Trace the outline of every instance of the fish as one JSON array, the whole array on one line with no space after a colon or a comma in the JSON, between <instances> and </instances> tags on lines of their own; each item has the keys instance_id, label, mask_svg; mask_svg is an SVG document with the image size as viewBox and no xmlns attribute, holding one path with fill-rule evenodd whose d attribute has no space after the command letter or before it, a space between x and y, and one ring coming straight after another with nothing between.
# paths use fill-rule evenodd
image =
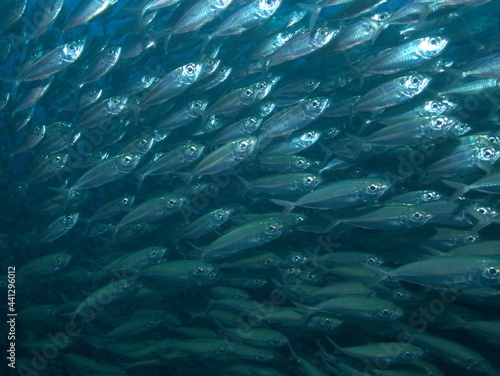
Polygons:
<instances>
[{"instance_id":1,"label":"fish","mask_svg":"<svg viewBox=\"0 0 500 376\"><path fill-rule=\"evenodd\" d=\"M0 284L16 317L15 360L5 360L22 374L121 375L171 374L188 375L494 375L500 374L498 347L499 206L497 184L500 152L498 2L483 0L288 0L95 0L84 2L53 0L7 0L0 5L0 187L0 252L6 268Z\"/></svg>"},{"instance_id":2,"label":"fish","mask_svg":"<svg viewBox=\"0 0 500 376\"><path fill-rule=\"evenodd\" d=\"M72 256L68 253L62 252L58 252L36 258L27 263L20 268L19 269L16 274L19 279L28 278L46 275L51 275L68 266L72 258Z\"/></svg>"},{"instance_id":3,"label":"fish","mask_svg":"<svg viewBox=\"0 0 500 376\"><path fill-rule=\"evenodd\" d=\"M86 39L82 38L62 45L55 48L45 54L37 60L24 71L19 76L18 80L25 82L39 80L50 77L68 67L73 63L76 62L83 52L86 44Z\"/></svg>"},{"instance_id":4,"label":"fish","mask_svg":"<svg viewBox=\"0 0 500 376\"><path fill-rule=\"evenodd\" d=\"M88 3L84 4L79 4L77 8L71 13L64 26L64 31L66 31L73 28L87 23L91 20L97 17L105 11L112 6L117 3L117 0L93 0Z\"/></svg>"},{"instance_id":5,"label":"fish","mask_svg":"<svg viewBox=\"0 0 500 376\"><path fill-rule=\"evenodd\" d=\"M445 258L448 266L445 274L442 270L442 259L436 258L410 263L383 274L384 278L389 275L395 278L418 284L425 286L447 286L451 285L456 286L479 287L499 284L498 270L499 272L498 259L476 256L450 256Z\"/></svg>"},{"instance_id":6,"label":"fish","mask_svg":"<svg viewBox=\"0 0 500 376\"><path fill-rule=\"evenodd\" d=\"M295 202L288 202L283 200L271 199L272 202L286 208L286 211L290 211L297 207L314 208L323 210L344 208L349 207L354 207L367 202L374 202L390 189L390 184L382 179L365 179L347 179L332 183L319 188L310 193L308 193Z\"/></svg>"}]
</instances>

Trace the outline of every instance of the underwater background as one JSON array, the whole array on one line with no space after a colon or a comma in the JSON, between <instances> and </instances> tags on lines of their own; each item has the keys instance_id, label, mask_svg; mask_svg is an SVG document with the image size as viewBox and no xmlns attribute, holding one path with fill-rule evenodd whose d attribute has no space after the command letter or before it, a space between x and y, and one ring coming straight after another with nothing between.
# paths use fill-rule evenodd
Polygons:
<instances>
[{"instance_id":1,"label":"underwater background","mask_svg":"<svg viewBox=\"0 0 500 376\"><path fill-rule=\"evenodd\" d=\"M2 303L4 310L2 375L457 375L500 375L500 235L499 231L500 157L500 2L496 0L301 0L4 0L0 5L0 239Z\"/></svg>"}]
</instances>

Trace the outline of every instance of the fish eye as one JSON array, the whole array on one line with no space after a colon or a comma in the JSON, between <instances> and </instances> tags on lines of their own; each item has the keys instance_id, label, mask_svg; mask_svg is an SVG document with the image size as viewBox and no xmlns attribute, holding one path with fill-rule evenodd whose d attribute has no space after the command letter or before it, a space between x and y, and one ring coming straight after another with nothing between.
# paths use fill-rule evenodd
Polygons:
<instances>
[{"instance_id":1,"label":"fish eye","mask_svg":"<svg viewBox=\"0 0 500 376\"><path fill-rule=\"evenodd\" d=\"M430 40L430 44L434 46L436 46L438 43L436 39L435 38L431 38Z\"/></svg>"},{"instance_id":2,"label":"fish eye","mask_svg":"<svg viewBox=\"0 0 500 376\"><path fill-rule=\"evenodd\" d=\"M309 177L306 178L306 184L312 184L314 182L314 178L309 176Z\"/></svg>"},{"instance_id":3,"label":"fish eye","mask_svg":"<svg viewBox=\"0 0 500 376\"><path fill-rule=\"evenodd\" d=\"M244 141L245 142L241 142L240 145L240 149L245 150L247 149L249 145L248 142Z\"/></svg>"},{"instance_id":4,"label":"fish eye","mask_svg":"<svg viewBox=\"0 0 500 376\"><path fill-rule=\"evenodd\" d=\"M475 366L473 367L480 368L482 367L482 363L481 362L476 360L477 361L474 361L473 365Z\"/></svg>"},{"instance_id":5,"label":"fish eye","mask_svg":"<svg viewBox=\"0 0 500 376\"><path fill-rule=\"evenodd\" d=\"M204 272L204 268L202 267L197 267L196 271L198 274L202 274Z\"/></svg>"},{"instance_id":6,"label":"fish eye","mask_svg":"<svg viewBox=\"0 0 500 376\"><path fill-rule=\"evenodd\" d=\"M483 156L486 158L491 158L493 155L493 151L490 149L485 149L483 153Z\"/></svg>"},{"instance_id":7,"label":"fish eye","mask_svg":"<svg viewBox=\"0 0 500 376\"><path fill-rule=\"evenodd\" d=\"M51 315L52 313L51 309L46 309L44 312L45 315Z\"/></svg>"},{"instance_id":8,"label":"fish eye","mask_svg":"<svg viewBox=\"0 0 500 376\"><path fill-rule=\"evenodd\" d=\"M318 107L320 103L319 102L318 100L315 100L311 102L312 107Z\"/></svg>"},{"instance_id":9,"label":"fish eye","mask_svg":"<svg viewBox=\"0 0 500 376\"><path fill-rule=\"evenodd\" d=\"M312 132L307 132L306 135L307 138L312 139L314 137L314 133Z\"/></svg>"},{"instance_id":10,"label":"fish eye","mask_svg":"<svg viewBox=\"0 0 500 376\"><path fill-rule=\"evenodd\" d=\"M268 228L268 232L271 232L272 233L276 231L276 227L274 225L270 225Z\"/></svg>"},{"instance_id":11,"label":"fish eye","mask_svg":"<svg viewBox=\"0 0 500 376\"><path fill-rule=\"evenodd\" d=\"M187 73L191 75L192 74L194 73L194 67L192 65L188 65L186 68Z\"/></svg>"},{"instance_id":12,"label":"fish eye","mask_svg":"<svg viewBox=\"0 0 500 376\"><path fill-rule=\"evenodd\" d=\"M433 110L437 110L439 107L437 103L433 102L431 105L431 107Z\"/></svg>"},{"instance_id":13,"label":"fish eye","mask_svg":"<svg viewBox=\"0 0 500 376\"><path fill-rule=\"evenodd\" d=\"M245 95L247 96L251 96L253 93L254 92L250 89L246 89L245 91Z\"/></svg>"},{"instance_id":14,"label":"fish eye","mask_svg":"<svg viewBox=\"0 0 500 376\"><path fill-rule=\"evenodd\" d=\"M297 165L300 166L302 166L306 164L306 162L304 160L300 159L297 161Z\"/></svg>"},{"instance_id":15,"label":"fish eye","mask_svg":"<svg viewBox=\"0 0 500 376\"><path fill-rule=\"evenodd\" d=\"M488 275L491 276L496 276L497 272L498 272L494 267L490 267L487 271Z\"/></svg>"},{"instance_id":16,"label":"fish eye","mask_svg":"<svg viewBox=\"0 0 500 376\"><path fill-rule=\"evenodd\" d=\"M420 80L418 77L413 77L411 82L416 85L417 84L421 81Z\"/></svg>"},{"instance_id":17,"label":"fish eye","mask_svg":"<svg viewBox=\"0 0 500 376\"><path fill-rule=\"evenodd\" d=\"M488 212L487 208L483 207L479 207L475 209L477 210L476 211L479 213L484 215L488 213Z\"/></svg>"},{"instance_id":18,"label":"fish eye","mask_svg":"<svg viewBox=\"0 0 500 376\"><path fill-rule=\"evenodd\" d=\"M176 205L176 200L172 199L171 198L168 202L168 206L171 207L175 207Z\"/></svg>"},{"instance_id":19,"label":"fish eye","mask_svg":"<svg viewBox=\"0 0 500 376\"><path fill-rule=\"evenodd\" d=\"M275 344L280 344L281 342L281 340L277 338L275 338L271 341Z\"/></svg>"},{"instance_id":20,"label":"fish eye","mask_svg":"<svg viewBox=\"0 0 500 376\"><path fill-rule=\"evenodd\" d=\"M377 262L376 258L371 257L371 258L368 259L368 264L372 265L377 263Z\"/></svg>"},{"instance_id":21,"label":"fish eye","mask_svg":"<svg viewBox=\"0 0 500 376\"><path fill-rule=\"evenodd\" d=\"M268 258L265 260L265 264L268 265L272 264L273 262L274 261L270 258Z\"/></svg>"},{"instance_id":22,"label":"fish eye","mask_svg":"<svg viewBox=\"0 0 500 376\"><path fill-rule=\"evenodd\" d=\"M427 150L433 149L435 145L432 143L424 143L423 145L422 143L422 148L426 149Z\"/></svg>"},{"instance_id":23,"label":"fish eye","mask_svg":"<svg viewBox=\"0 0 500 376\"><path fill-rule=\"evenodd\" d=\"M435 196L434 192L426 192L428 193L424 194L424 199L428 201L432 200Z\"/></svg>"},{"instance_id":24,"label":"fish eye","mask_svg":"<svg viewBox=\"0 0 500 376\"><path fill-rule=\"evenodd\" d=\"M189 147L189 151L190 153L194 153L199 149L195 146L193 145Z\"/></svg>"},{"instance_id":25,"label":"fish eye","mask_svg":"<svg viewBox=\"0 0 500 376\"><path fill-rule=\"evenodd\" d=\"M123 162L126 164L128 164L132 162L132 157L130 156L126 156L123 158Z\"/></svg>"},{"instance_id":26,"label":"fish eye","mask_svg":"<svg viewBox=\"0 0 500 376\"><path fill-rule=\"evenodd\" d=\"M143 138L139 141L139 145L146 145L148 142L148 140L144 138Z\"/></svg>"},{"instance_id":27,"label":"fish eye","mask_svg":"<svg viewBox=\"0 0 500 376\"><path fill-rule=\"evenodd\" d=\"M419 212L416 212L412 213L412 218L415 220L419 220L423 218L423 214Z\"/></svg>"},{"instance_id":28,"label":"fish eye","mask_svg":"<svg viewBox=\"0 0 500 376\"><path fill-rule=\"evenodd\" d=\"M266 86L267 85L263 82L261 82L257 84L257 87L260 89L264 89Z\"/></svg>"},{"instance_id":29,"label":"fish eye","mask_svg":"<svg viewBox=\"0 0 500 376\"><path fill-rule=\"evenodd\" d=\"M374 184L370 184L368 188L370 192L376 192L378 188L378 185Z\"/></svg>"},{"instance_id":30,"label":"fish eye","mask_svg":"<svg viewBox=\"0 0 500 376\"><path fill-rule=\"evenodd\" d=\"M63 263L63 259L60 257L59 257L55 260L55 264L58 265L62 264Z\"/></svg>"},{"instance_id":31,"label":"fish eye","mask_svg":"<svg viewBox=\"0 0 500 376\"><path fill-rule=\"evenodd\" d=\"M332 324L332 320L327 318L327 320L326 318L324 322L329 325Z\"/></svg>"},{"instance_id":32,"label":"fish eye","mask_svg":"<svg viewBox=\"0 0 500 376\"><path fill-rule=\"evenodd\" d=\"M142 224L136 224L134 227L135 230L137 231L141 229L142 229Z\"/></svg>"},{"instance_id":33,"label":"fish eye","mask_svg":"<svg viewBox=\"0 0 500 376\"><path fill-rule=\"evenodd\" d=\"M391 314L391 310L386 308L386 309L383 310L382 313L384 316L389 316Z\"/></svg>"},{"instance_id":34,"label":"fish eye","mask_svg":"<svg viewBox=\"0 0 500 376\"><path fill-rule=\"evenodd\" d=\"M121 204L125 204L125 205L129 203L129 199L127 198L123 198L121 202L123 203Z\"/></svg>"},{"instance_id":35,"label":"fish eye","mask_svg":"<svg viewBox=\"0 0 500 376\"><path fill-rule=\"evenodd\" d=\"M412 354L410 351L406 351L404 354L404 357L409 358L413 355Z\"/></svg>"},{"instance_id":36,"label":"fish eye","mask_svg":"<svg viewBox=\"0 0 500 376\"><path fill-rule=\"evenodd\" d=\"M225 348L221 346L222 347L219 347L216 351L217 354L221 354L226 352L226 349Z\"/></svg>"},{"instance_id":37,"label":"fish eye","mask_svg":"<svg viewBox=\"0 0 500 376\"><path fill-rule=\"evenodd\" d=\"M477 241L477 237L473 236L474 235L469 235L466 239L467 242L469 243L473 243Z\"/></svg>"},{"instance_id":38,"label":"fish eye","mask_svg":"<svg viewBox=\"0 0 500 376\"><path fill-rule=\"evenodd\" d=\"M438 127L442 127L444 123L444 121L440 118L438 119L436 119L435 124Z\"/></svg>"},{"instance_id":39,"label":"fish eye","mask_svg":"<svg viewBox=\"0 0 500 376\"><path fill-rule=\"evenodd\" d=\"M248 120L248 121L253 124L255 124L257 122L256 118L253 118L253 117Z\"/></svg>"}]
</instances>

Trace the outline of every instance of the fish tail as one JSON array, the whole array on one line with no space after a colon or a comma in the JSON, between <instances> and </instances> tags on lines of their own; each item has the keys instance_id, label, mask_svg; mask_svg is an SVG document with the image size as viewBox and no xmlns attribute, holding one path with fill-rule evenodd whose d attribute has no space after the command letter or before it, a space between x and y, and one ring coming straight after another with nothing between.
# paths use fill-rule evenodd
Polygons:
<instances>
[{"instance_id":1,"label":"fish tail","mask_svg":"<svg viewBox=\"0 0 500 376\"><path fill-rule=\"evenodd\" d=\"M428 246L423 245L421 248L428 252L431 256L436 257L446 256L446 252L443 252Z\"/></svg>"},{"instance_id":2,"label":"fish tail","mask_svg":"<svg viewBox=\"0 0 500 376\"><path fill-rule=\"evenodd\" d=\"M359 137L349 133L346 133L347 138L354 143L352 153L353 153L352 158L353 159L357 159L361 152L361 151L365 150L367 145L363 139Z\"/></svg>"},{"instance_id":3,"label":"fish tail","mask_svg":"<svg viewBox=\"0 0 500 376\"><path fill-rule=\"evenodd\" d=\"M111 242L112 244L116 243L117 234L120 227L117 225L113 225L115 226L110 226L111 232Z\"/></svg>"},{"instance_id":4,"label":"fish tail","mask_svg":"<svg viewBox=\"0 0 500 376\"><path fill-rule=\"evenodd\" d=\"M70 197L73 190L65 188L61 188L49 187L48 189L61 194L62 195L63 203L64 208L66 208Z\"/></svg>"},{"instance_id":5,"label":"fish tail","mask_svg":"<svg viewBox=\"0 0 500 376\"><path fill-rule=\"evenodd\" d=\"M325 336L325 337L331 345L335 348L337 352L341 352L341 350L340 346L337 345L329 336Z\"/></svg>"},{"instance_id":6,"label":"fish tail","mask_svg":"<svg viewBox=\"0 0 500 376\"><path fill-rule=\"evenodd\" d=\"M139 192L147 175L144 173L142 174L135 174L131 176L132 182L135 185L137 185L137 193Z\"/></svg>"},{"instance_id":7,"label":"fish tail","mask_svg":"<svg viewBox=\"0 0 500 376\"><path fill-rule=\"evenodd\" d=\"M377 285L381 282L388 278L389 276L387 272L381 268L377 267L373 265L370 265L366 263L363 263L362 266L371 271L375 273L376 275L373 279L368 282L368 287L372 287Z\"/></svg>"},{"instance_id":8,"label":"fish tail","mask_svg":"<svg viewBox=\"0 0 500 376\"><path fill-rule=\"evenodd\" d=\"M200 55L201 53L202 55L210 43L214 36L206 34L203 34L198 36L203 40L203 44L200 51Z\"/></svg>"},{"instance_id":9,"label":"fish tail","mask_svg":"<svg viewBox=\"0 0 500 376\"><path fill-rule=\"evenodd\" d=\"M309 23L308 28L309 26L309 32L312 32L313 29L315 24L322 9L322 7L315 4L300 3L296 4L301 8L305 10L310 12Z\"/></svg>"},{"instance_id":10,"label":"fish tail","mask_svg":"<svg viewBox=\"0 0 500 376\"><path fill-rule=\"evenodd\" d=\"M295 208L295 204L292 202L287 201L285 200L275 199L271 199L270 201L276 204L285 208L283 212L281 217L284 218Z\"/></svg>"},{"instance_id":11,"label":"fish tail","mask_svg":"<svg viewBox=\"0 0 500 376\"><path fill-rule=\"evenodd\" d=\"M454 201L469 191L468 185L461 183L445 179L442 180L443 183L451 188L455 189L455 191L450 197L450 201Z\"/></svg>"},{"instance_id":12,"label":"fish tail","mask_svg":"<svg viewBox=\"0 0 500 376\"><path fill-rule=\"evenodd\" d=\"M303 313L301 318L300 325L301 325L305 324L311 315L311 314L315 312L315 309L312 307L307 306L297 302L292 302L295 306L303 310Z\"/></svg>"},{"instance_id":13,"label":"fish tail","mask_svg":"<svg viewBox=\"0 0 500 376\"><path fill-rule=\"evenodd\" d=\"M248 192L251 188L251 186L249 182L243 178L237 175L235 175L235 176L239 182L243 185L243 187L242 191L238 193L238 197L241 198L243 198Z\"/></svg>"}]
</instances>

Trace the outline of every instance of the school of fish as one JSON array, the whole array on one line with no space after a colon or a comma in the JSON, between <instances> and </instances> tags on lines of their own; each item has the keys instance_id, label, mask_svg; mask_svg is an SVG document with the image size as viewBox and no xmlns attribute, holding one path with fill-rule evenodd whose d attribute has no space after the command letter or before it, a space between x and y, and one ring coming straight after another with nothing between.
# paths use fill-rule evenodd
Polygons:
<instances>
[{"instance_id":1,"label":"school of fish","mask_svg":"<svg viewBox=\"0 0 500 376\"><path fill-rule=\"evenodd\" d=\"M14 285L6 268L15 267L15 340L6 375L91 376L217 376L500 375L500 39L500 0L5 0L0 3L0 238L2 302Z\"/></svg>"}]
</instances>

